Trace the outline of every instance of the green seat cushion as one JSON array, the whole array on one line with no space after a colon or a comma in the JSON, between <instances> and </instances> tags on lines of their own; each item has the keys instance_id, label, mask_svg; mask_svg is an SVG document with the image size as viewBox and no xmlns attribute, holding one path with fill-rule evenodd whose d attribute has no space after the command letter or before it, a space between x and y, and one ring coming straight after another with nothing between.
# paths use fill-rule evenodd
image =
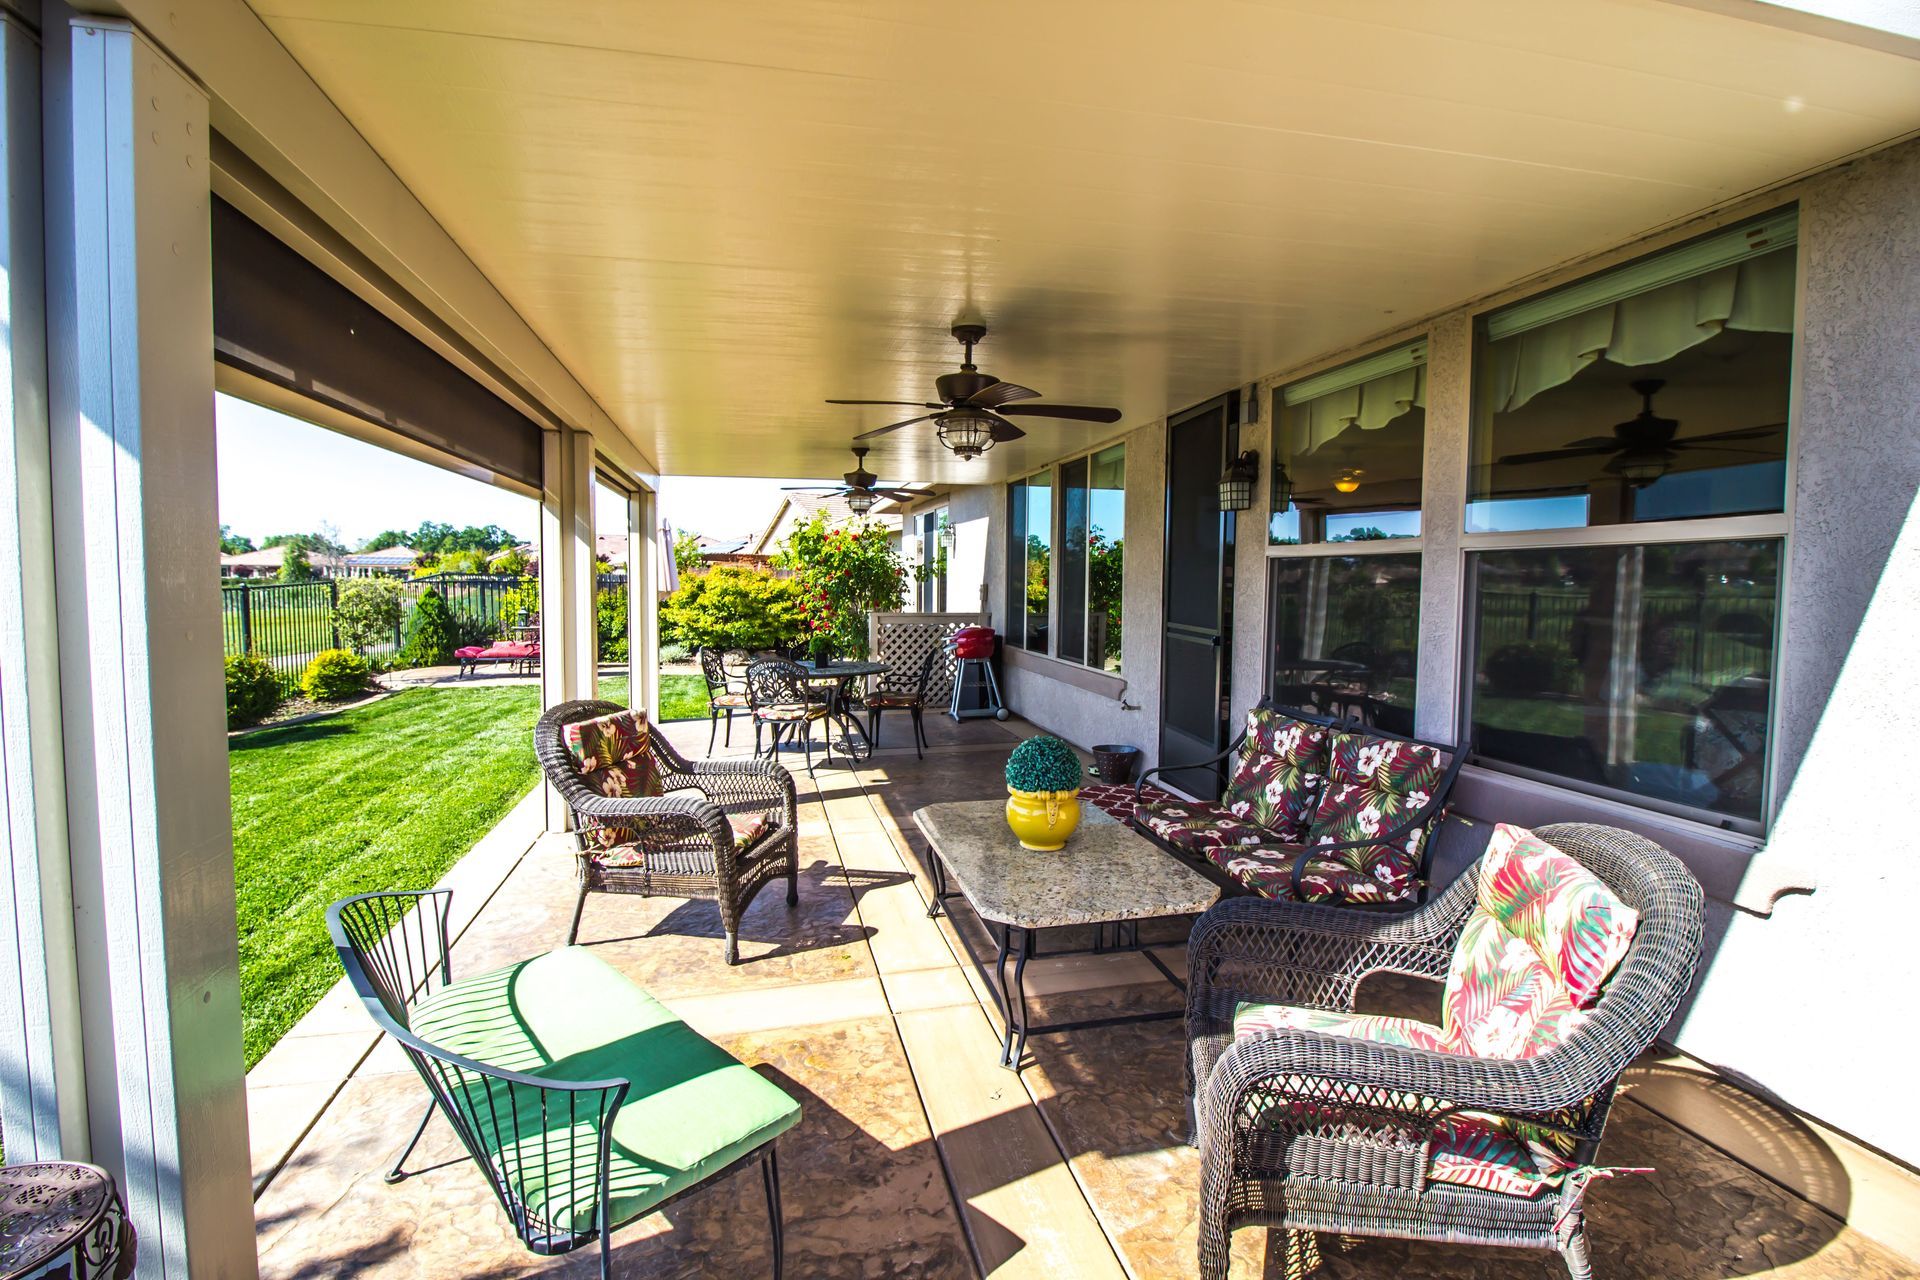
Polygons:
<instances>
[{"instance_id":1,"label":"green seat cushion","mask_svg":"<svg viewBox=\"0 0 1920 1280\"><path fill-rule=\"evenodd\" d=\"M569 947L483 975L461 979L421 1000L410 1013L413 1033L436 1047L499 1068L558 1081L629 1080L631 1087L613 1122L610 1164L610 1225L623 1224L718 1171L798 1123L801 1107L784 1091L685 1025L665 1007L584 948ZM535 1216L563 1232L583 1233L595 1229L596 1113L585 1100L570 1113L565 1096L474 1079L457 1096L481 1145Z\"/></svg>"}]
</instances>

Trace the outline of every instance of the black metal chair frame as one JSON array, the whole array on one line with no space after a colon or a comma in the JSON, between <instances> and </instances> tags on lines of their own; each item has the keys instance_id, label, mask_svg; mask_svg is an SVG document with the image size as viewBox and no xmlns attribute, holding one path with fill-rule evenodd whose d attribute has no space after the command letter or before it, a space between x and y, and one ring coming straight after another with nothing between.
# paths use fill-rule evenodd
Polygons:
<instances>
[{"instance_id":1,"label":"black metal chair frame","mask_svg":"<svg viewBox=\"0 0 1920 1280\"><path fill-rule=\"evenodd\" d=\"M1673 1017L1696 975L1703 937L1703 897L1699 884L1674 855L1638 835L1606 827L1564 823L1536 833L1590 870L1640 916L1634 935L1599 1002L1561 1045L1530 1059L1484 1059L1293 1029L1236 1037L1232 1019L1241 1002L1271 1002L1350 1013L1362 979L1386 971L1441 982L1477 899L1479 862L1429 903L1410 914L1387 915L1258 898L1237 898L1217 904L1198 920L1189 941L1187 1086L1202 1163L1198 1259L1203 1280L1226 1276L1231 1231L1241 1225L1285 1229L1289 1260L1311 1256L1316 1232L1558 1250L1574 1280L1592 1276L1584 1213L1588 1178L1577 1172L1531 1198L1425 1180L1425 1158L1434 1123L1461 1110L1505 1117L1574 1138L1574 1162L1593 1163L1618 1080Z\"/></svg>"},{"instance_id":2,"label":"black metal chair frame","mask_svg":"<svg viewBox=\"0 0 1920 1280\"><path fill-rule=\"evenodd\" d=\"M876 704L873 700L876 695L905 692L904 686L891 685L883 678L878 688L867 696L869 750L877 750L881 715L884 710L903 709L909 711L913 724L917 757L924 760L924 749L930 745L924 732L924 714L934 673L939 664L956 662L950 649L943 646L932 649L924 656L912 688L913 702L904 706Z\"/></svg>"},{"instance_id":3,"label":"black metal chair frame","mask_svg":"<svg viewBox=\"0 0 1920 1280\"><path fill-rule=\"evenodd\" d=\"M725 670L725 655L720 651L702 647L699 651L699 659L708 693L710 726L709 753L713 750L722 717L725 721L724 745L730 747L731 721L736 712L752 713L749 707L721 706L716 700L723 695L746 695L746 683L744 677L735 678ZM737 678L740 688L734 687Z\"/></svg>"},{"instance_id":4,"label":"black metal chair frame","mask_svg":"<svg viewBox=\"0 0 1920 1280\"><path fill-rule=\"evenodd\" d=\"M755 756L761 754L763 729L772 731L767 749L770 757L777 758L782 733L791 729L801 738L809 771L813 768L811 730L815 721L825 721L832 712L836 690L823 690L799 663L786 659L765 659L754 662L748 669L747 682L749 702L755 730ZM821 715L808 714L791 720L762 717L763 707L794 705L821 709Z\"/></svg>"},{"instance_id":5,"label":"black metal chair frame","mask_svg":"<svg viewBox=\"0 0 1920 1280\"><path fill-rule=\"evenodd\" d=\"M1378 835L1362 839L1301 845L1291 867L1291 885L1296 898L1300 892L1300 879L1309 860L1343 850L1393 843L1415 830L1432 823L1445 807L1469 752L1468 748L1388 733L1358 721L1313 714L1277 704L1269 697L1262 697L1257 707L1341 732L1362 733L1387 740L1425 746L1448 755L1448 764L1427 802L1401 822ZM1131 818L1127 820L1136 832L1216 882L1230 896L1252 894L1252 890L1205 858L1195 857ZM1244 728L1224 750L1200 762L1158 766L1143 772L1133 785L1136 806L1149 778L1173 772L1207 769L1219 776L1219 766L1238 753L1247 735ZM1368 911L1408 911L1426 901L1434 840L1429 832L1416 873L1419 892L1412 903L1338 903L1342 909Z\"/></svg>"},{"instance_id":6,"label":"black metal chair frame","mask_svg":"<svg viewBox=\"0 0 1920 1280\"><path fill-rule=\"evenodd\" d=\"M541 716L534 730L534 749L549 782L559 791L584 839L578 859L579 894L567 941L575 942L589 892L711 897L718 905L725 938L725 962L737 964L740 920L756 893L784 875L789 906L797 904L797 798L792 775L775 761L760 758L690 761L679 755L655 725L648 734L648 748L666 794L655 797L606 797L588 788L561 735L564 725L626 710L610 701L580 700L556 705ZM642 863L628 867L601 866L586 843L595 827L641 828ZM775 813L771 829L743 850L736 845L727 818L728 813Z\"/></svg>"},{"instance_id":7,"label":"black metal chair frame","mask_svg":"<svg viewBox=\"0 0 1920 1280\"><path fill-rule=\"evenodd\" d=\"M347 977L375 1024L399 1044L432 1095L427 1110L384 1178L391 1185L409 1176L404 1167L437 1107L493 1192L518 1237L535 1255L558 1256L597 1240L602 1280L611 1276L610 1235L622 1222L610 1221L612 1123L632 1088L629 1080L569 1081L511 1071L438 1048L411 1032L410 1011L419 999L451 982L449 922L451 890L414 890L364 894L337 901L327 911L327 926ZM571 1173L590 1157L595 1171L595 1226L580 1232L539 1217L519 1193L527 1152L539 1156L540 1185L570 1185L574 1179L552 1177L555 1169ZM649 1216L754 1164L760 1167L771 1220L774 1276L783 1274L784 1235L775 1140L768 1141L699 1182L654 1204L637 1217ZM577 1135L584 1122L597 1137L589 1154ZM524 1120L532 1120L538 1129L523 1133Z\"/></svg>"}]
</instances>

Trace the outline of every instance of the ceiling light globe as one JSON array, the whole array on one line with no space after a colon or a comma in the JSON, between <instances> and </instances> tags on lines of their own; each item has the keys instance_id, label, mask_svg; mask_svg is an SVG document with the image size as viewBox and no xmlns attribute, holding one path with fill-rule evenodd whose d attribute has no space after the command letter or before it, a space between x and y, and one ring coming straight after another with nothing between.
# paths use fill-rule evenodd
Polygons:
<instances>
[{"instance_id":1,"label":"ceiling light globe","mask_svg":"<svg viewBox=\"0 0 1920 1280\"><path fill-rule=\"evenodd\" d=\"M847 504L851 512L856 516L865 516L876 505L877 497L872 492L862 489L857 489L847 493Z\"/></svg>"},{"instance_id":2,"label":"ceiling light globe","mask_svg":"<svg viewBox=\"0 0 1920 1280\"><path fill-rule=\"evenodd\" d=\"M963 460L977 457L991 448L994 442L992 434L993 420L983 414L966 410L957 410L937 416L937 437L941 444Z\"/></svg>"}]
</instances>

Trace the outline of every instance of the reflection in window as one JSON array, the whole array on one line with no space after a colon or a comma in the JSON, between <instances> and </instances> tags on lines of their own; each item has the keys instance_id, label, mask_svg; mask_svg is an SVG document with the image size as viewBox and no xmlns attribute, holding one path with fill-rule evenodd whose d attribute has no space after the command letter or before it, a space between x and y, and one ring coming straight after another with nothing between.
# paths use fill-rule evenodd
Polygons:
<instances>
[{"instance_id":1,"label":"reflection in window","mask_svg":"<svg viewBox=\"0 0 1920 1280\"><path fill-rule=\"evenodd\" d=\"M1783 511L1794 318L1795 261L1792 214L1710 238L1493 313L1485 321L1478 356L1467 526L1470 533L1580 527Z\"/></svg>"},{"instance_id":2,"label":"reflection in window","mask_svg":"<svg viewBox=\"0 0 1920 1280\"><path fill-rule=\"evenodd\" d=\"M1044 471L1009 486L1007 642L1041 654L1050 653L1049 614L1052 567L1052 496L1050 472Z\"/></svg>"},{"instance_id":3,"label":"reflection in window","mask_svg":"<svg viewBox=\"0 0 1920 1280\"><path fill-rule=\"evenodd\" d=\"M1411 554L1289 557L1271 561L1271 692L1279 704L1332 716L1357 719L1390 732L1409 735L1413 732L1421 558Z\"/></svg>"},{"instance_id":4,"label":"reflection in window","mask_svg":"<svg viewBox=\"0 0 1920 1280\"><path fill-rule=\"evenodd\" d=\"M1090 460L1088 534L1087 665L1117 674L1121 669L1125 485L1125 447L1117 444L1094 455Z\"/></svg>"},{"instance_id":5,"label":"reflection in window","mask_svg":"<svg viewBox=\"0 0 1920 1280\"><path fill-rule=\"evenodd\" d=\"M1490 551L1475 556L1471 719L1476 750L1485 757L1551 775L1581 787L1757 830L1762 814L1780 549L1778 540Z\"/></svg>"},{"instance_id":6,"label":"reflection in window","mask_svg":"<svg viewBox=\"0 0 1920 1280\"><path fill-rule=\"evenodd\" d=\"M1277 498L1269 529L1269 543L1280 545L1348 542L1419 536L1426 385L1425 345L1413 344L1284 387L1275 395L1277 423L1273 481L1276 495L1290 488L1293 501L1283 507Z\"/></svg>"}]
</instances>

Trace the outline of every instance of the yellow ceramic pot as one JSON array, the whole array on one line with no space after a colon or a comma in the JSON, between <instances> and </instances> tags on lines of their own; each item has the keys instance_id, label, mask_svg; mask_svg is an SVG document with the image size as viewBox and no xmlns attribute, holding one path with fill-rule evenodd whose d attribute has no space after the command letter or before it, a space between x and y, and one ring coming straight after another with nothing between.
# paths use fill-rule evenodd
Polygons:
<instances>
[{"instance_id":1,"label":"yellow ceramic pot","mask_svg":"<svg viewBox=\"0 0 1920 1280\"><path fill-rule=\"evenodd\" d=\"M1010 827L1024 848L1036 851L1056 851L1062 848L1077 826L1080 817L1079 790L1032 792L1010 788L1006 814Z\"/></svg>"}]
</instances>

